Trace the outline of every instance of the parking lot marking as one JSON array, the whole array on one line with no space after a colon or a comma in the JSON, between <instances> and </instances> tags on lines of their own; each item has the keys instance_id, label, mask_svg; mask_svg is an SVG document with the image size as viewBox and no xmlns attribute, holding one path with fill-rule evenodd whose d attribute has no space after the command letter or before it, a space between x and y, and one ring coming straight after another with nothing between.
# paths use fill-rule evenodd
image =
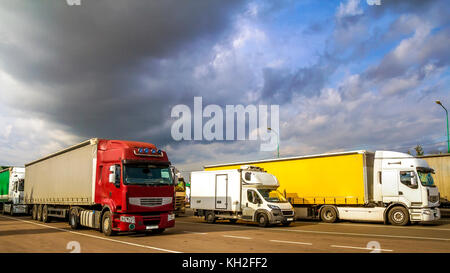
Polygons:
<instances>
[{"instance_id":1,"label":"parking lot marking","mask_svg":"<svg viewBox=\"0 0 450 273\"><path fill-rule=\"evenodd\" d=\"M251 239L253 238L248 237L235 236L229 235L221 235L224 237L234 238L241 239L248 239L246 240Z\"/></svg>"},{"instance_id":2,"label":"parking lot marking","mask_svg":"<svg viewBox=\"0 0 450 273\"><path fill-rule=\"evenodd\" d=\"M330 245L331 247L340 248L358 249L365 250L379 251L383 251L392 252L394 250L388 249L378 249L363 247L346 246L336 245Z\"/></svg>"},{"instance_id":3,"label":"parking lot marking","mask_svg":"<svg viewBox=\"0 0 450 273\"><path fill-rule=\"evenodd\" d=\"M271 242L281 243L292 244L308 245L312 245L312 243L299 242L289 241L273 240L268 240Z\"/></svg>"},{"instance_id":4,"label":"parking lot marking","mask_svg":"<svg viewBox=\"0 0 450 273\"><path fill-rule=\"evenodd\" d=\"M2 217L31 224L44 227L53 229L83 236L109 241L124 244L139 247L156 250L165 252L174 253L183 253L177 251L169 250L155 247L144 245L123 241L92 235L73 231L59 228L43 224L15 218L6 216L0 215Z\"/></svg>"},{"instance_id":5,"label":"parking lot marking","mask_svg":"<svg viewBox=\"0 0 450 273\"><path fill-rule=\"evenodd\" d=\"M293 229L281 229L277 228L271 230L276 230L292 232L313 233L320 234L341 235L357 236L372 237L380 237L391 238L406 239L427 240L446 241L450 241L450 238L439 238L429 237L409 236L391 235L375 234L353 233L338 232L316 231L303 230Z\"/></svg>"},{"instance_id":6,"label":"parking lot marking","mask_svg":"<svg viewBox=\"0 0 450 273\"><path fill-rule=\"evenodd\" d=\"M196 232L188 231L182 231L185 233L193 234L206 235L207 233Z\"/></svg>"},{"instance_id":7,"label":"parking lot marking","mask_svg":"<svg viewBox=\"0 0 450 273\"><path fill-rule=\"evenodd\" d=\"M373 224L369 224L349 223L326 223L320 222L319 225L325 225L344 226L354 226L369 227L388 228L392 228L409 229L426 230L430 230L449 231L450 233L450 228L444 228L424 227L420 227L400 226L385 225Z\"/></svg>"},{"instance_id":8,"label":"parking lot marking","mask_svg":"<svg viewBox=\"0 0 450 273\"><path fill-rule=\"evenodd\" d=\"M253 227L234 225L226 225L226 227L238 228L243 229L256 229L268 231L278 231L293 232L314 233L319 234L342 235L354 236L373 237L382 237L391 238L406 239L427 240L446 241L450 241L450 238L437 238L431 237L409 236L393 235L375 234L353 233L338 232L316 231L303 230L288 228L265 228ZM204 223L188 222L183 221L182 223L198 225L204 225ZM214 225L220 226L222 224L209 224Z\"/></svg>"}]
</instances>

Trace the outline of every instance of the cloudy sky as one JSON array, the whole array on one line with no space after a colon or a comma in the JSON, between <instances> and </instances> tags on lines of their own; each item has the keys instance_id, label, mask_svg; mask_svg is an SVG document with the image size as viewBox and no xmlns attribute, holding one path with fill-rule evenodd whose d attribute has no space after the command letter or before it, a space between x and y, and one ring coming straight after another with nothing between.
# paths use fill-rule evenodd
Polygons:
<instances>
[{"instance_id":1,"label":"cloudy sky","mask_svg":"<svg viewBox=\"0 0 450 273\"><path fill-rule=\"evenodd\" d=\"M205 164L275 157L276 152L260 152L259 141L176 141L171 137L171 127L176 119L171 118L171 108L182 103L193 109L194 96L202 96L204 105L280 105L280 155L287 156L360 149L408 151L418 144L423 145L426 152L446 151L445 111L433 102L440 99L450 110L450 6L447 1L419 1L381 0L381 5L368 5L366 0L321 1L317 0L293 1L185 1L163 0L145 1L81 0L81 6L68 6L65 0L0 0L0 165L22 165L39 157L92 137L146 141L154 143L167 151L172 162L184 171L200 169Z\"/></svg>"}]
</instances>

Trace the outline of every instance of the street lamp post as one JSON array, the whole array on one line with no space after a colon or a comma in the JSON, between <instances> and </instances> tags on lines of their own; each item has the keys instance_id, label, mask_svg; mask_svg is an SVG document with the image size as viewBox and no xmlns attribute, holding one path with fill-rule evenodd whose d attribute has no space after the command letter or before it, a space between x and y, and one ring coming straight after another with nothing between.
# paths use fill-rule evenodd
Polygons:
<instances>
[{"instance_id":1,"label":"street lamp post","mask_svg":"<svg viewBox=\"0 0 450 273\"><path fill-rule=\"evenodd\" d=\"M270 131L274 131L277 135L277 158L279 158L279 133L274 130L270 127L268 127L267 130Z\"/></svg>"},{"instance_id":2,"label":"street lamp post","mask_svg":"<svg viewBox=\"0 0 450 273\"><path fill-rule=\"evenodd\" d=\"M443 107L446 112L447 128L447 141L448 151L446 152L450 153L450 142L449 129L449 125L448 112L447 110L441 102L441 101L437 100L439 101L436 101L437 104Z\"/></svg>"}]
</instances>

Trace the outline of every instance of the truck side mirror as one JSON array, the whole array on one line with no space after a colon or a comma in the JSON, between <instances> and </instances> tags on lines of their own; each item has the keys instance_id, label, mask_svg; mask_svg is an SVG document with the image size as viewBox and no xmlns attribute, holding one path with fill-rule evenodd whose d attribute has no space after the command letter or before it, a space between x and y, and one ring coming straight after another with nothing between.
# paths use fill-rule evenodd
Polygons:
<instances>
[{"instance_id":1,"label":"truck side mirror","mask_svg":"<svg viewBox=\"0 0 450 273\"><path fill-rule=\"evenodd\" d=\"M415 172L411 172L411 185L414 187L418 185L417 176L413 173Z\"/></svg>"}]
</instances>

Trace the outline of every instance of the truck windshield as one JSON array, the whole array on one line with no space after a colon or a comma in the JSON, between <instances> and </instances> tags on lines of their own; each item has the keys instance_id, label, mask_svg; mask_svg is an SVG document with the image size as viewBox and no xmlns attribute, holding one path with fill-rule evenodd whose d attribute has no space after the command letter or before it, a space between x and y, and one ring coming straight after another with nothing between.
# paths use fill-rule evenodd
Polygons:
<instances>
[{"instance_id":1,"label":"truck windshield","mask_svg":"<svg viewBox=\"0 0 450 273\"><path fill-rule=\"evenodd\" d=\"M124 180L125 184L142 185L172 185L173 183L171 172L169 166L161 166L142 164L144 165L131 165L127 164L129 165L124 165Z\"/></svg>"},{"instance_id":2,"label":"truck windshield","mask_svg":"<svg viewBox=\"0 0 450 273\"><path fill-rule=\"evenodd\" d=\"M418 170L418 174L420 181L421 182L423 186L435 186L434 184L434 180L432 176L432 172L430 171Z\"/></svg>"},{"instance_id":3,"label":"truck windshield","mask_svg":"<svg viewBox=\"0 0 450 273\"><path fill-rule=\"evenodd\" d=\"M277 190L269 189L258 189L258 191L267 202L278 203L285 203L287 202L283 195L279 192Z\"/></svg>"}]
</instances>

